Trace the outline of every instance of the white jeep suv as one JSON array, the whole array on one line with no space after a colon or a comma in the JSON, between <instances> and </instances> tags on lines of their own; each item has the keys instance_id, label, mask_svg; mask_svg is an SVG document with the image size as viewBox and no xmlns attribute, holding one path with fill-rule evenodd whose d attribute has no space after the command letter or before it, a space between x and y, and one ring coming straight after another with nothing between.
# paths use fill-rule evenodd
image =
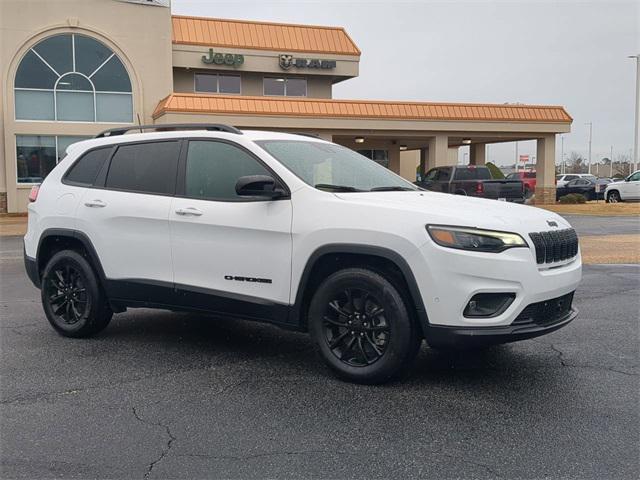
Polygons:
<instances>
[{"instance_id":1,"label":"white jeep suv","mask_svg":"<svg viewBox=\"0 0 640 480\"><path fill-rule=\"evenodd\" d=\"M33 282L40 289L44 311L51 325L63 336L86 337L105 329L113 314L135 306L203 312L269 322L285 328L309 332L327 364L342 377L362 383L381 383L404 371L415 357L423 338L434 348L488 345L530 338L562 328L576 317L572 296L582 276L577 235L564 218L545 210L502 202L424 191L348 148L308 136L260 131L241 131L225 125L174 126L158 125L152 133L128 133L129 129L115 129L70 146L67 155L30 196L28 230L24 239L26 271Z\"/></svg>"}]
</instances>

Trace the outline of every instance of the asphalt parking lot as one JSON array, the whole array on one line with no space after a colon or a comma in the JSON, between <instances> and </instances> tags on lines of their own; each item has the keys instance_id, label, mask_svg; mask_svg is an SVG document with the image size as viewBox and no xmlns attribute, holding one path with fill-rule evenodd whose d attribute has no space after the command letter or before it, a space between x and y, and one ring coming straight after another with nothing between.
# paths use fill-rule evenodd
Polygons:
<instances>
[{"instance_id":1,"label":"asphalt parking lot","mask_svg":"<svg viewBox=\"0 0 640 480\"><path fill-rule=\"evenodd\" d=\"M117 316L100 336L86 341L61 338L48 326L39 302L38 292L24 275L19 237L0 238L0 362L1 380L0 449L2 478L587 478L637 478L639 470L639 391L638 313L640 309L640 265L593 265L584 267L584 279L574 299L581 314L571 325L546 337L476 352L442 354L424 347L408 380L380 387L354 385L335 380L317 360L308 337L266 325L151 310L133 310Z\"/></svg>"},{"instance_id":2,"label":"asphalt parking lot","mask_svg":"<svg viewBox=\"0 0 640 480\"><path fill-rule=\"evenodd\" d=\"M640 217L634 216L619 216L621 217L609 216L577 215L563 215L577 232L579 236L594 235L640 234Z\"/></svg>"}]
</instances>

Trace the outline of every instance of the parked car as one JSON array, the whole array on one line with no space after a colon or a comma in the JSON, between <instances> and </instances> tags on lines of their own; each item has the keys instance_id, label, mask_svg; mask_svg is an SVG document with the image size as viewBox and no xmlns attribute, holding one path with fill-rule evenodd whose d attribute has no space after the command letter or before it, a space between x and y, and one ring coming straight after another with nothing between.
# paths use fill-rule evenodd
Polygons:
<instances>
[{"instance_id":1,"label":"parked car","mask_svg":"<svg viewBox=\"0 0 640 480\"><path fill-rule=\"evenodd\" d=\"M485 166L467 165L469 166L451 166L437 167L429 170L422 181L415 183L420 187L432 191L492 199L500 199L513 202L524 203L524 193L523 182L519 180L507 179L493 179L490 170Z\"/></svg>"},{"instance_id":2,"label":"parked car","mask_svg":"<svg viewBox=\"0 0 640 480\"><path fill-rule=\"evenodd\" d=\"M45 317L58 333L67 337L89 337L105 329L115 313L138 307L213 313L234 318L269 322L287 329L309 332L324 361L341 377L361 383L382 383L402 373L414 360L423 339L438 348L510 342L543 335L569 324L577 315L571 301L581 278L581 260L577 236L565 218L543 209L425 191L346 147L300 135L260 131L241 131L226 125L175 126L163 124L114 129L68 147L68 154L30 195L28 229L23 241L26 274L40 290ZM129 133L162 128L161 132Z\"/></svg>"},{"instance_id":3,"label":"parked car","mask_svg":"<svg viewBox=\"0 0 640 480\"><path fill-rule=\"evenodd\" d=\"M595 178L585 177L581 177L572 180L560 187L556 187L556 200L568 194L581 194L588 200L595 200L598 198L603 198L603 192L598 193L596 190L597 181Z\"/></svg>"},{"instance_id":4,"label":"parked car","mask_svg":"<svg viewBox=\"0 0 640 480\"><path fill-rule=\"evenodd\" d=\"M636 201L640 200L640 170L639 170L628 176L623 182L614 182L608 185L607 186L604 193L604 198L610 203L616 203L622 201Z\"/></svg>"},{"instance_id":5,"label":"parked car","mask_svg":"<svg viewBox=\"0 0 640 480\"><path fill-rule=\"evenodd\" d=\"M556 187L562 187L566 185L569 181L584 177L589 178L595 179L596 177L591 174L564 174L556 176Z\"/></svg>"},{"instance_id":6,"label":"parked car","mask_svg":"<svg viewBox=\"0 0 640 480\"><path fill-rule=\"evenodd\" d=\"M536 171L526 170L528 171L520 171L511 173L506 176L507 179L520 180L523 182L524 192L525 198L529 198L535 193L536 181Z\"/></svg>"}]
</instances>

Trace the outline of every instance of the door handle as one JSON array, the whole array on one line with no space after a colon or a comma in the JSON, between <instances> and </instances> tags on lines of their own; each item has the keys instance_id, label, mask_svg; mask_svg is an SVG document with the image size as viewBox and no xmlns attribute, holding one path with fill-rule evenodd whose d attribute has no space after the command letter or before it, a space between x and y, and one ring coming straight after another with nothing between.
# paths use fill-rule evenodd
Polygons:
<instances>
[{"instance_id":1,"label":"door handle","mask_svg":"<svg viewBox=\"0 0 640 480\"><path fill-rule=\"evenodd\" d=\"M85 206L93 208L101 208L106 207L106 203L101 200L97 199L96 199L89 201L85 202Z\"/></svg>"},{"instance_id":2,"label":"door handle","mask_svg":"<svg viewBox=\"0 0 640 480\"><path fill-rule=\"evenodd\" d=\"M184 216L200 216L204 213L202 211L196 208L192 207L189 207L185 208L180 208L175 211L176 214Z\"/></svg>"}]
</instances>

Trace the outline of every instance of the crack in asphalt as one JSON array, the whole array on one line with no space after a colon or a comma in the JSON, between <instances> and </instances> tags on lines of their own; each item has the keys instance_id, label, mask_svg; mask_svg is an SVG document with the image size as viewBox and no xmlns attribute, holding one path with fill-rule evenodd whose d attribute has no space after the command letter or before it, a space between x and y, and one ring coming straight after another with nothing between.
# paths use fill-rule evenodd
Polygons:
<instances>
[{"instance_id":1,"label":"crack in asphalt","mask_svg":"<svg viewBox=\"0 0 640 480\"><path fill-rule=\"evenodd\" d=\"M146 420L141 417L136 410L135 406L132 406L132 411L135 418L140 422L149 425L154 426L158 426L164 429L168 437L168 440L164 446L159 457L153 461L149 464L143 478L148 478L151 474L155 466L165 458L169 453L176 438L171 432L169 426L159 422L155 423Z\"/></svg>"},{"instance_id":2,"label":"crack in asphalt","mask_svg":"<svg viewBox=\"0 0 640 480\"><path fill-rule=\"evenodd\" d=\"M565 359L565 354L556 344L544 342L536 340L532 340L533 342L547 346L556 353L562 367L573 368L583 368L588 369L609 371L614 373L618 373L623 375L635 377L636 376L640 376L640 373L633 373L618 369L614 367L601 366L597 366L585 364L576 364L568 363ZM636 368L634 366L630 368Z\"/></svg>"},{"instance_id":3,"label":"crack in asphalt","mask_svg":"<svg viewBox=\"0 0 640 480\"><path fill-rule=\"evenodd\" d=\"M161 378L167 375L188 373L193 371L204 370L211 368L211 366L189 369L169 371L161 374L143 376L138 378L124 380L112 383L95 385L79 388L71 388L66 390L60 391L43 392L35 394L18 397L12 399L0 401L0 405L9 405L18 403L25 404L35 403L43 399L50 397L62 397L68 395L76 394L94 390L114 388L120 386L127 385L150 379Z\"/></svg>"}]
</instances>

